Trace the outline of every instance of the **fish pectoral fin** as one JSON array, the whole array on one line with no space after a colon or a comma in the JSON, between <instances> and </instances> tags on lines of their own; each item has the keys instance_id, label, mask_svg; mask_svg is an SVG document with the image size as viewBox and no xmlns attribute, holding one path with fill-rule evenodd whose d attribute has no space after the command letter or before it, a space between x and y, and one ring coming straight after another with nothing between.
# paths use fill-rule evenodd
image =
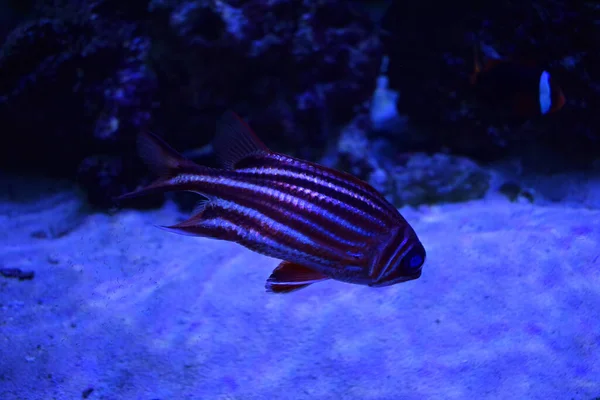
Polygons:
<instances>
[{"instance_id":1,"label":"fish pectoral fin","mask_svg":"<svg viewBox=\"0 0 600 400\"><path fill-rule=\"evenodd\" d=\"M260 140L244 120L232 111L226 111L217 123L217 132L213 144L213 149L225 169L235 169L237 164L245 158L271 152Z\"/></svg>"},{"instance_id":2,"label":"fish pectoral fin","mask_svg":"<svg viewBox=\"0 0 600 400\"><path fill-rule=\"evenodd\" d=\"M265 287L267 292L276 293L287 293L304 288L312 284L329 279L329 277L313 269L294 263L286 261L282 261L275 269L267 280Z\"/></svg>"}]
</instances>

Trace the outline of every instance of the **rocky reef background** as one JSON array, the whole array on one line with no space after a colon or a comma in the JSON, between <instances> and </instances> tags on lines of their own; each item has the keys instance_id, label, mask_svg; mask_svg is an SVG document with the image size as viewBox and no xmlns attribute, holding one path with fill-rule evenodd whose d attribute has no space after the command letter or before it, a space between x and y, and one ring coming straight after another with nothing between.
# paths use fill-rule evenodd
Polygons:
<instances>
[{"instance_id":1,"label":"rocky reef background","mask_svg":"<svg viewBox=\"0 0 600 400\"><path fill-rule=\"evenodd\" d=\"M600 147L600 69L600 9L595 2L572 2L551 0L442 3L438 2L371 2L324 0L170 0L50 0L0 3L2 19L0 59L0 119L2 123L1 168L77 180L93 206L109 208L114 197L151 179L135 153L134 138L139 129L150 129L203 163L213 163L209 145L217 116L228 107L244 117L272 149L345 169L365 179L385 193L397 206L462 201L483 196L495 189L515 199L561 201L574 191L570 183L552 184L565 175L578 182L598 174ZM524 121L509 121L478 105L467 82L473 67L473 40L484 40L502 54L533 59L550 69L566 93L567 105L556 114ZM159 205L162 199L151 199L134 205Z\"/></svg>"}]
</instances>

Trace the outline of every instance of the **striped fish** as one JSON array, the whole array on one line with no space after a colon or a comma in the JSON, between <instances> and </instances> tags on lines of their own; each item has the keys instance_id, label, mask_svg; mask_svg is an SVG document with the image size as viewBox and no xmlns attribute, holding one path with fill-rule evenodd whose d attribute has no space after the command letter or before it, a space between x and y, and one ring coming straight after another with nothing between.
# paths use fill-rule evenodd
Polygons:
<instances>
[{"instance_id":1,"label":"striped fish","mask_svg":"<svg viewBox=\"0 0 600 400\"><path fill-rule=\"evenodd\" d=\"M219 120L213 146L224 168L210 168L196 164L182 156L153 134L143 133L138 136L138 147L141 156L160 178L148 186L121 196L121 200L149 194L170 191L189 191L199 193L205 198L193 216L181 223L162 228L181 234L214 238L238 243L256 252L283 260L267 279L266 288L268 292L287 293L327 279L378 287L420 278L426 253L414 230L395 208L371 186L351 175L269 150L257 137L246 123L229 110Z\"/></svg>"}]
</instances>

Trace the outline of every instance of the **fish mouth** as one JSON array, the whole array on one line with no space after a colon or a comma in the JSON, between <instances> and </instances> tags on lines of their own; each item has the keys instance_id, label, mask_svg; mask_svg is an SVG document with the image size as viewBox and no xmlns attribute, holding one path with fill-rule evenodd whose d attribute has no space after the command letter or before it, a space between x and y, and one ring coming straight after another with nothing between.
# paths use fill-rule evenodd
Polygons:
<instances>
[{"instance_id":1,"label":"fish mouth","mask_svg":"<svg viewBox=\"0 0 600 400\"><path fill-rule=\"evenodd\" d=\"M417 273L399 278L398 282L404 282L417 279L423 274L421 273L423 272L419 271Z\"/></svg>"},{"instance_id":2,"label":"fish mouth","mask_svg":"<svg viewBox=\"0 0 600 400\"><path fill-rule=\"evenodd\" d=\"M422 270L419 270L418 272L412 275L411 276L409 280L411 280L418 279L422 274Z\"/></svg>"},{"instance_id":3,"label":"fish mouth","mask_svg":"<svg viewBox=\"0 0 600 400\"><path fill-rule=\"evenodd\" d=\"M405 282L417 279L421 276L422 272L421 270L420 270L415 273L410 275L406 275L387 281L380 282L374 283L369 284L368 286L373 287L381 287L393 285L399 283Z\"/></svg>"}]
</instances>

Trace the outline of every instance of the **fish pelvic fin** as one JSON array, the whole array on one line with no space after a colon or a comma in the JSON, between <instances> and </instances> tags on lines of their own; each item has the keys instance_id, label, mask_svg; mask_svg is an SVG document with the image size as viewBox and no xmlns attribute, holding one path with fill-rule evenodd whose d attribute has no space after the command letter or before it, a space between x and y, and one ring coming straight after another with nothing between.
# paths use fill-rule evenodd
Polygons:
<instances>
[{"instance_id":1,"label":"fish pelvic fin","mask_svg":"<svg viewBox=\"0 0 600 400\"><path fill-rule=\"evenodd\" d=\"M262 143L246 122L233 111L229 110L224 113L217 123L217 132L213 144L213 148L223 167L227 169L235 169L238 163L248 157L270 153L269 148Z\"/></svg>"},{"instance_id":2,"label":"fish pelvic fin","mask_svg":"<svg viewBox=\"0 0 600 400\"><path fill-rule=\"evenodd\" d=\"M329 279L329 277L319 272L308 267L287 261L283 261L275 269L267 280L265 287L267 292L272 293L287 293L301 289L315 283Z\"/></svg>"},{"instance_id":3,"label":"fish pelvic fin","mask_svg":"<svg viewBox=\"0 0 600 400\"><path fill-rule=\"evenodd\" d=\"M170 182L174 177L183 172L188 171L197 171L203 168L192 161L186 158L171 147L163 140L156 135L150 132L140 132L137 137L137 145L138 153L141 159L158 178L154 182L147 186L138 190L124 194L116 198L115 201L119 201L146 195L157 193L162 193L171 190L178 190Z\"/></svg>"}]
</instances>

